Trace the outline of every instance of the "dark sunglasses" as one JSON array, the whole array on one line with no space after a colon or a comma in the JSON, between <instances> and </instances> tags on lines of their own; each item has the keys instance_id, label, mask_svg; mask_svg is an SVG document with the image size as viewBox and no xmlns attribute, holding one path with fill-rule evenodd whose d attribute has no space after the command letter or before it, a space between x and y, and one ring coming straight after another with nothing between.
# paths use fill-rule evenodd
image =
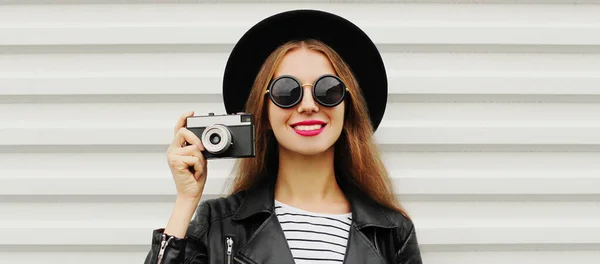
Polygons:
<instances>
[{"instance_id":1,"label":"dark sunglasses","mask_svg":"<svg viewBox=\"0 0 600 264\"><path fill-rule=\"evenodd\" d=\"M273 103L282 108L289 108L298 104L303 99L303 86L310 85L312 86L312 95L314 100L321 105L327 107L333 107L341 103L344 99L348 90L345 85L339 77L330 74L326 74L317 78L313 84L303 84L296 78L290 75L283 75L273 79L269 85L268 90L264 93L268 93Z\"/></svg>"}]
</instances>

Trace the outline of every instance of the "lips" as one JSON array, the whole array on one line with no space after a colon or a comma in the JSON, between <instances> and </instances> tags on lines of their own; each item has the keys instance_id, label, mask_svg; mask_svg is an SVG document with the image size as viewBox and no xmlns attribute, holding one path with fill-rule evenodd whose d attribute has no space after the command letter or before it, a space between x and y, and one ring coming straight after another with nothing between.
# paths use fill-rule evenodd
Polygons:
<instances>
[{"instance_id":1,"label":"lips","mask_svg":"<svg viewBox=\"0 0 600 264\"><path fill-rule=\"evenodd\" d=\"M291 125L294 131L298 134L302 136L314 136L320 134L324 129L326 125L326 123L322 121L318 120L306 120L300 122L294 123Z\"/></svg>"}]
</instances>

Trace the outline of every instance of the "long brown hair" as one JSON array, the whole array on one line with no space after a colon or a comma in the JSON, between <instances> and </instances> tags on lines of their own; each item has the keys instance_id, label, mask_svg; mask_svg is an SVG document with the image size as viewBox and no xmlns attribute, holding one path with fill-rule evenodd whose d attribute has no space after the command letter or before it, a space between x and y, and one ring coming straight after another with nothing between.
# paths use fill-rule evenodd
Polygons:
<instances>
[{"instance_id":1,"label":"long brown hair","mask_svg":"<svg viewBox=\"0 0 600 264\"><path fill-rule=\"evenodd\" d=\"M256 157L252 159L240 159L236 161L233 172L235 176L231 192L234 193L248 189L261 182L278 170L278 153L277 142L271 130L269 130L267 103L267 98L264 93L279 64L284 56L291 50L303 47L323 53L330 61L336 73L344 82L349 90L349 95L346 100L344 123L342 132L334 147L334 166L336 170L336 177L346 177L343 180L351 183L376 202L384 206L408 216L397 200L393 190L391 181L373 140L373 128L369 118L365 101L357 82L349 67L335 51L325 44L316 40L306 40L302 41L291 41L280 46L266 59L256 78L245 107L245 111L255 116Z\"/></svg>"}]
</instances>

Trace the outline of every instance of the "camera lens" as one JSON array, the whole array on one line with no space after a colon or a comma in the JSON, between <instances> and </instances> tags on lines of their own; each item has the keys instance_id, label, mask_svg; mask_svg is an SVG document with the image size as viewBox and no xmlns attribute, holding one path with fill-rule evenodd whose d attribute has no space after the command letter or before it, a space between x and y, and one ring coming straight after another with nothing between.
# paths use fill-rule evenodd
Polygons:
<instances>
[{"instance_id":1,"label":"camera lens","mask_svg":"<svg viewBox=\"0 0 600 264\"><path fill-rule=\"evenodd\" d=\"M210 141L211 143L216 145L217 144L221 141L221 137L217 134L212 134L210 137Z\"/></svg>"},{"instance_id":2,"label":"camera lens","mask_svg":"<svg viewBox=\"0 0 600 264\"><path fill-rule=\"evenodd\" d=\"M216 125L208 126L203 132L201 138L202 143L207 151L214 154L220 154L225 152L232 144L232 136L230 130L226 126L218 124L214 124Z\"/></svg>"}]
</instances>

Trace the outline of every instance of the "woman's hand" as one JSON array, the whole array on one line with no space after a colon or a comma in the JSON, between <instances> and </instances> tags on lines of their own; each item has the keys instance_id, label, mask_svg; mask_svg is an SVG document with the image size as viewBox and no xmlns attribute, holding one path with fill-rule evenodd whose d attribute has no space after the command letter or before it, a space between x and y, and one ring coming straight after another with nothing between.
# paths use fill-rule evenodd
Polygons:
<instances>
[{"instance_id":1,"label":"woman's hand","mask_svg":"<svg viewBox=\"0 0 600 264\"><path fill-rule=\"evenodd\" d=\"M204 148L199 138L193 133L186 128L186 118L194 115L193 111L182 114L176 124L174 130L174 138L167 152L167 160L176 186L178 198L199 200L202 194L206 180L207 172L207 164L205 159L201 152ZM191 145L186 146L186 142Z\"/></svg>"}]
</instances>

